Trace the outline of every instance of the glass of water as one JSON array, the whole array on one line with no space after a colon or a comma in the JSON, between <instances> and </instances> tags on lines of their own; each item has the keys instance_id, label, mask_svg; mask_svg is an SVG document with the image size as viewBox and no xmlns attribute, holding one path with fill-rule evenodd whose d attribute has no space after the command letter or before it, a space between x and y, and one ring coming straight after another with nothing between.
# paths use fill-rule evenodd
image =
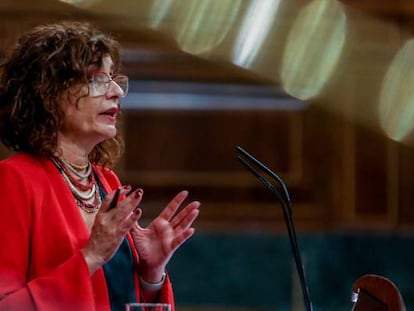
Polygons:
<instances>
[{"instance_id":1,"label":"glass of water","mask_svg":"<svg viewBox=\"0 0 414 311\"><path fill-rule=\"evenodd\" d=\"M171 311L171 306L170 304L158 303L127 303L126 306L125 311Z\"/></svg>"}]
</instances>

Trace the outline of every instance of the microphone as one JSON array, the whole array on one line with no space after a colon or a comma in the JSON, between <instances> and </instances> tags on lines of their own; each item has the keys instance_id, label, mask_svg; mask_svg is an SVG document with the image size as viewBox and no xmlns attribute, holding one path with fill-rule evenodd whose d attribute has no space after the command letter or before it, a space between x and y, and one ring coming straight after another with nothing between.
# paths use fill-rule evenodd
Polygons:
<instances>
[{"instance_id":1,"label":"microphone","mask_svg":"<svg viewBox=\"0 0 414 311\"><path fill-rule=\"evenodd\" d=\"M307 311L313 311L313 309L305 276L300 253L297 243L296 232L293 220L290 196L286 185L280 177L252 155L241 147L237 145L236 150L241 154L236 157L259 181L275 195L282 207L285 222L287 229L296 267L299 278L305 306ZM277 182L282 191L282 194L278 188L269 181L254 167L256 167L263 171Z\"/></svg>"}]
</instances>

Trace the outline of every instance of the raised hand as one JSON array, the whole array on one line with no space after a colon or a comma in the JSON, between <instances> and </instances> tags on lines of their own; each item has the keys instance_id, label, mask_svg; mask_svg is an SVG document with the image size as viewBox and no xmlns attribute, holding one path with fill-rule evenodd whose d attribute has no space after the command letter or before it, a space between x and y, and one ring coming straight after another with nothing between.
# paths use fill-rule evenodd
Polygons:
<instances>
[{"instance_id":1,"label":"raised hand","mask_svg":"<svg viewBox=\"0 0 414 311\"><path fill-rule=\"evenodd\" d=\"M141 215L142 211L136 208L142 198L142 189L137 189L120 202L118 202L116 208L111 204L112 199L116 196L116 192L111 193L104 198L101 208L97 214L91 230L90 238L82 251L89 268L91 275L100 267L111 259L119 247L126 233L134 226ZM126 187L121 187L119 194L121 196L125 195L130 190Z\"/></svg>"},{"instance_id":2,"label":"raised hand","mask_svg":"<svg viewBox=\"0 0 414 311\"><path fill-rule=\"evenodd\" d=\"M193 235L195 229L191 227L199 212L200 202L194 201L185 206L180 212L176 213L180 206L188 195L188 191L181 191L174 198L150 224L144 228L137 223L131 228L131 233L133 237L135 246L139 255L139 271L142 278L149 282L159 282L167 264L174 252L189 238Z\"/></svg>"}]
</instances>

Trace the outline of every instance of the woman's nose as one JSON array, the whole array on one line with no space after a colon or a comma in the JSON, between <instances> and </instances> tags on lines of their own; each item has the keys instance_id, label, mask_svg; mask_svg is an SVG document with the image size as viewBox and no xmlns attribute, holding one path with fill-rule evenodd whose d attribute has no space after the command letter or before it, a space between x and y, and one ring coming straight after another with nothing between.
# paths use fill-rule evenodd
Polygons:
<instances>
[{"instance_id":1,"label":"woman's nose","mask_svg":"<svg viewBox=\"0 0 414 311\"><path fill-rule=\"evenodd\" d=\"M111 80L109 85L109 89L107 93L107 96L110 97L115 97L113 96L120 97L124 97L125 95L125 94L122 88L113 80Z\"/></svg>"}]
</instances>

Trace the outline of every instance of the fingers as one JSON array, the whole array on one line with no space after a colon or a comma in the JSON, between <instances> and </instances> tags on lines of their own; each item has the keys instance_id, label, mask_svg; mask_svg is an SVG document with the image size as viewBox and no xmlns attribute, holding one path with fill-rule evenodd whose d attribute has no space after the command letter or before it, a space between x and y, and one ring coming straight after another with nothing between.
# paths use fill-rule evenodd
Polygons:
<instances>
[{"instance_id":1,"label":"fingers","mask_svg":"<svg viewBox=\"0 0 414 311\"><path fill-rule=\"evenodd\" d=\"M128 231L134 228L134 226L138 226L138 224L137 222L140 218L142 214L142 210L139 208L137 208L133 210L133 211L129 216L124 222L124 228Z\"/></svg>"},{"instance_id":2,"label":"fingers","mask_svg":"<svg viewBox=\"0 0 414 311\"><path fill-rule=\"evenodd\" d=\"M119 198L124 196L131 190L131 186L129 185L125 185L119 187L114 191L106 195L102 203L101 212L104 212L114 208L118 205L119 199Z\"/></svg>"},{"instance_id":3,"label":"fingers","mask_svg":"<svg viewBox=\"0 0 414 311\"><path fill-rule=\"evenodd\" d=\"M117 228L122 232L127 232L135 222L137 222L141 216L142 212L138 207L143 197L143 190L139 188L131 192L131 186L122 186L106 196L103 201L99 218L103 217L107 219L106 222L111 223L112 228Z\"/></svg>"},{"instance_id":4,"label":"fingers","mask_svg":"<svg viewBox=\"0 0 414 311\"><path fill-rule=\"evenodd\" d=\"M195 230L191 226L197 217L198 217L199 213L200 202L194 201L189 204L179 213L174 217L170 224L174 229L175 236L171 244L171 248L173 252L179 247L194 234Z\"/></svg>"},{"instance_id":5,"label":"fingers","mask_svg":"<svg viewBox=\"0 0 414 311\"><path fill-rule=\"evenodd\" d=\"M160 217L168 221L170 221L179 207L182 203L187 197L188 195L188 191L184 190L184 191L179 192L160 214L159 217Z\"/></svg>"},{"instance_id":6,"label":"fingers","mask_svg":"<svg viewBox=\"0 0 414 311\"><path fill-rule=\"evenodd\" d=\"M142 199L143 195L143 190L139 188L132 192L128 194L128 195L119 205L121 211L117 214L121 217L125 217L124 218L128 216L137 209Z\"/></svg>"},{"instance_id":7,"label":"fingers","mask_svg":"<svg viewBox=\"0 0 414 311\"><path fill-rule=\"evenodd\" d=\"M194 228L189 228L181 232L175 237L171 243L171 247L173 253L174 252L186 241L194 234L195 230Z\"/></svg>"},{"instance_id":8,"label":"fingers","mask_svg":"<svg viewBox=\"0 0 414 311\"><path fill-rule=\"evenodd\" d=\"M187 228L191 225L198 215L199 213L200 202L196 201L194 201L189 204L173 218L170 222L171 226L174 228L178 227L183 228Z\"/></svg>"},{"instance_id":9,"label":"fingers","mask_svg":"<svg viewBox=\"0 0 414 311\"><path fill-rule=\"evenodd\" d=\"M199 204L195 204L199 202L194 202L194 204L190 204L190 205L186 207L191 207L191 205L193 205L193 207L177 224L174 228L175 236L171 246L174 250L180 246L182 244L190 237L191 237L195 230L194 228L191 228L191 226L199 214L199 210L198 208Z\"/></svg>"},{"instance_id":10,"label":"fingers","mask_svg":"<svg viewBox=\"0 0 414 311\"><path fill-rule=\"evenodd\" d=\"M201 203L197 201L194 201L189 204L177 214L174 216L175 213L184 200L188 197L188 191L180 191L161 213L159 217L169 222L172 229L180 236L182 230L183 231L189 229L199 214L199 208Z\"/></svg>"}]
</instances>

